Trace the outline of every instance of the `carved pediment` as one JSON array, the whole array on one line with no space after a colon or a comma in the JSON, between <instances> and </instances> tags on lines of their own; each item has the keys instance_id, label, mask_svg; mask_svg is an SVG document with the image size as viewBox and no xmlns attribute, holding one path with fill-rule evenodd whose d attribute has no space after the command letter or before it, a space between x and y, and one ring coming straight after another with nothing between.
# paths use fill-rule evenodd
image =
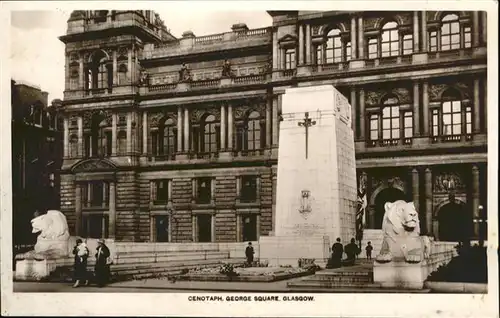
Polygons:
<instances>
[{"instance_id":1,"label":"carved pediment","mask_svg":"<svg viewBox=\"0 0 500 318\"><path fill-rule=\"evenodd\" d=\"M77 163L70 169L74 173L88 172L101 171L109 171L116 170L117 167L113 163L108 160L104 159L87 159L89 160L84 160Z\"/></svg>"},{"instance_id":2,"label":"carved pediment","mask_svg":"<svg viewBox=\"0 0 500 318\"><path fill-rule=\"evenodd\" d=\"M295 45L297 42L298 41L296 36L288 34L282 37L282 38L278 40L278 42L280 45L281 46L288 46Z\"/></svg>"}]
</instances>

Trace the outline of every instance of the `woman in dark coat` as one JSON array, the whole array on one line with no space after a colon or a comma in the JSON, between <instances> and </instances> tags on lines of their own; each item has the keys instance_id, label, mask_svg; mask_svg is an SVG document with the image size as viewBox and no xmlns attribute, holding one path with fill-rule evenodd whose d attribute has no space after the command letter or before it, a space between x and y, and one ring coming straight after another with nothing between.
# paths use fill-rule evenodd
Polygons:
<instances>
[{"instance_id":1,"label":"woman in dark coat","mask_svg":"<svg viewBox=\"0 0 500 318\"><path fill-rule=\"evenodd\" d=\"M79 286L81 281L85 281L85 285L88 285L87 264L89 253L88 249L81 239L77 239L76 244L73 249L74 259L74 276L75 284L72 286L75 288Z\"/></svg>"},{"instance_id":2,"label":"woman in dark coat","mask_svg":"<svg viewBox=\"0 0 500 318\"><path fill-rule=\"evenodd\" d=\"M342 259L344 251L343 245L341 243L341 239L337 237L335 245L333 243L332 250L331 267L334 268L340 268L342 265Z\"/></svg>"},{"instance_id":3,"label":"woman in dark coat","mask_svg":"<svg viewBox=\"0 0 500 318\"><path fill-rule=\"evenodd\" d=\"M108 257L110 256L110 252L107 246L105 244L103 239L98 240L98 245L95 256L96 256L95 272L95 276L96 282L99 287L103 287L108 282L110 274L110 270L108 262Z\"/></svg>"}]
</instances>

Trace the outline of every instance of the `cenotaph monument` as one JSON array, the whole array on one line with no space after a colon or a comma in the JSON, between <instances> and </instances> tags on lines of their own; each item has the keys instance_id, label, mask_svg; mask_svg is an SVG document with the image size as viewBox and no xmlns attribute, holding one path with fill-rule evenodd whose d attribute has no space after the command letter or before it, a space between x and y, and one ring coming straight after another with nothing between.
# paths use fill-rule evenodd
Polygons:
<instances>
[{"instance_id":1,"label":"cenotaph monument","mask_svg":"<svg viewBox=\"0 0 500 318\"><path fill-rule=\"evenodd\" d=\"M356 198L356 177L354 139L351 124L351 107L346 98L331 85L287 89L282 99L282 121L280 122L275 225L274 236L262 236L259 241L261 260L267 260L270 266L288 265L297 266L299 259L315 259L316 264L324 266L329 258L331 245L339 236L344 244L355 236Z\"/></svg>"}]
</instances>

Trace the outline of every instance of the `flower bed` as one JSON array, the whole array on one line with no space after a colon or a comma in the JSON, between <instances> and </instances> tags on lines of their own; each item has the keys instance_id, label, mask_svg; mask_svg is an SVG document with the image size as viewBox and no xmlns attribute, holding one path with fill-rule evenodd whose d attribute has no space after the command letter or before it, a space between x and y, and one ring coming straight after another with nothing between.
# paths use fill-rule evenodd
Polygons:
<instances>
[{"instance_id":1,"label":"flower bed","mask_svg":"<svg viewBox=\"0 0 500 318\"><path fill-rule=\"evenodd\" d=\"M178 280L205 281L222 281L245 282L269 282L282 280L309 275L315 273L308 269L299 268L275 267L233 267L232 271L226 263L224 266L213 268L201 268L192 270L185 274L179 276Z\"/></svg>"}]
</instances>

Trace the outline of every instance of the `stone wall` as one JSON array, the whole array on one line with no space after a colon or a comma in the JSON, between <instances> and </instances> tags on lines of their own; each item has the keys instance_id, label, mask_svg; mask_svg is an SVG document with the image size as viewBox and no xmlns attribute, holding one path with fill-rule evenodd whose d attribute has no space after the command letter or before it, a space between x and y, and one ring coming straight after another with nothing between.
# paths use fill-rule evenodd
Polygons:
<instances>
[{"instance_id":1,"label":"stone wall","mask_svg":"<svg viewBox=\"0 0 500 318\"><path fill-rule=\"evenodd\" d=\"M67 219L69 229L71 234L75 234L75 223L76 219L75 208L75 188L74 175L64 174L61 177L61 212L63 212Z\"/></svg>"},{"instance_id":2,"label":"stone wall","mask_svg":"<svg viewBox=\"0 0 500 318\"><path fill-rule=\"evenodd\" d=\"M139 192L138 182L136 178L136 174L133 170L129 172L121 172L117 173L116 200L116 208L117 212L116 219L116 239L126 241L135 241L137 236L140 236L140 230L144 228L141 224L141 219L138 208L139 208L138 202Z\"/></svg>"}]
</instances>

